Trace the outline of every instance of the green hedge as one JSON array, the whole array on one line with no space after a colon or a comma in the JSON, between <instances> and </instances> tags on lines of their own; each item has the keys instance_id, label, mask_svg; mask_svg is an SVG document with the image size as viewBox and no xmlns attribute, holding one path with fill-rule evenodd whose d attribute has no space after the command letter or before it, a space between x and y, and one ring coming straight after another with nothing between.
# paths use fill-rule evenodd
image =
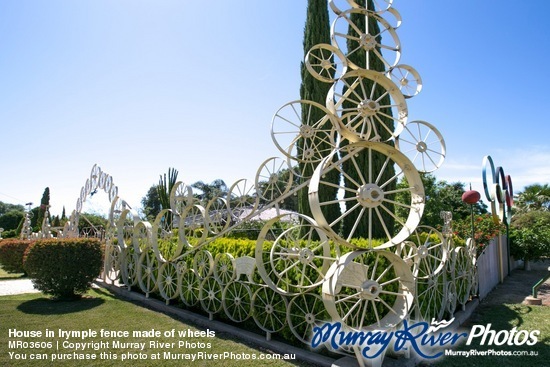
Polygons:
<instances>
[{"instance_id":1,"label":"green hedge","mask_svg":"<svg viewBox=\"0 0 550 367\"><path fill-rule=\"evenodd\" d=\"M99 240L95 239L55 239L51 240L41 240L33 242L26 251L24 261L24 268L37 289L58 299L77 299L91 287L91 283L99 276L103 263L103 246Z\"/></svg>"},{"instance_id":2,"label":"green hedge","mask_svg":"<svg viewBox=\"0 0 550 367\"><path fill-rule=\"evenodd\" d=\"M9 273L24 273L23 260L24 254L26 250L32 241L26 240L6 239L0 241L0 263L5 271Z\"/></svg>"}]
</instances>

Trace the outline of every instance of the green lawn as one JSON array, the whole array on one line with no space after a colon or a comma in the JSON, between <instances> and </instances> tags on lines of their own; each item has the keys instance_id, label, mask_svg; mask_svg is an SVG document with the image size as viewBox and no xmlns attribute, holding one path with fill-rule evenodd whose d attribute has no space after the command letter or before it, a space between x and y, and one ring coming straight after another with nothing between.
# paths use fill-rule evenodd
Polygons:
<instances>
[{"instance_id":1,"label":"green lawn","mask_svg":"<svg viewBox=\"0 0 550 367\"><path fill-rule=\"evenodd\" d=\"M9 273L3 270L2 265L0 265L0 280L5 279L20 278L24 276L24 274L22 273Z\"/></svg>"},{"instance_id":2,"label":"green lawn","mask_svg":"<svg viewBox=\"0 0 550 367\"><path fill-rule=\"evenodd\" d=\"M40 294L30 294L0 297L0 366L177 366L233 366L237 367L262 366L278 366L307 365L296 362L269 359L263 360L266 356L271 357L271 353L232 340L232 336L216 333L215 337L205 335L194 337L177 337L178 331L189 331L198 332L204 329L189 325L164 314L153 311L130 302L117 299L105 289L96 289L89 292L86 298L73 302L53 301ZM67 341L80 343L93 342L97 344L89 344L87 350L76 352L96 355L95 361L73 360L60 362L51 360L54 354L74 357L76 344L63 346L63 338L59 336L60 331L90 331L99 333L103 330L118 333L129 332L128 336L120 335L116 337L99 336L84 338L73 335ZM127 349L112 345L114 341L138 343L145 343L145 348L142 352L142 359L121 361L121 358L131 352L130 356L139 358L140 350L131 344ZM26 349L9 348L9 342L15 340L51 343L51 347L40 345L35 349L30 349L31 345L25 345ZM203 359L197 361L165 359L164 352L183 354L194 354L197 358L201 352ZM133 331L153 331L161 333L175 331L175 337L167 336L132 336ZM13 335L15 329L19 332L42 332L40 337L19 337ZM10 352L26 355L27 360L17 360L14 353L10 359ZM118 356L117 360L102 358L101 352L110 353L110 357ZM150 341L174 344L151 346ZM47 357L47 360L31 360L30 357ZM107 348L98 344L101 341L110 343ZM193 345L177 346L180 342L194 343ZM48 331L54 334L52 338L43 335ZM208 360L218 355L223 360ZM56 350L58 342L61 349ZM8 335L11 328L12 336ZM158 360L152 359L159 356Z\"/></svg>"},{"instance_id":3,"label":"green lawn","mask_svg":"<svg viewBox=\"0 0 550 367\"><path fill-rule=\"evenodd\" d=\"M444 367L503 367L507 366L516 367L550 366L550 307L544 306L532 306L520 304L485 305L481 304L475 312L474 317L466 326L470 328L474 325L484 325L491 324L491 330L499 331L504 330L510 331L515 327L519 330L539 330L538 343L532 346L525 345L519 346L510 346L506 345L496 346L479 345L480 338L477 343L469 346L463 345L453 349L459 351L468 351L473 349L479 351L487 351L491 349L498 351L532 351L537 352L539 356L472 356L468 357L462 356L449 356L437 361L433 366Z\"/></svg>"}]
</instances>

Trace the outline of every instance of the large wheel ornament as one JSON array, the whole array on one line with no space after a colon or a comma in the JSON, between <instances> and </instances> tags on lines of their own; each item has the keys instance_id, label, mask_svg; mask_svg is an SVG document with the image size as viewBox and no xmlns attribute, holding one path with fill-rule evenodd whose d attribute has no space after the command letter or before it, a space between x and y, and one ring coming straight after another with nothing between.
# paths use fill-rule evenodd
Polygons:
<instances>
[{"instance_id":1,"label":"large wheel ornament","mask_svg":"<svg viewBox=\"0 0 550 367\"><path fill-rule=\"evenodd\" d=\"M379 248L387 248L398 244L405 240L411 235L421 219L424 207L424 189L420 176L411 163L403 154L386 144L370 142L362 142L349 145L339 151L341 158L334 163L332 155L323 160L314 173L309 190L310 205L314 217L318 224L330 234L333 238L346 246L350 246L349 241L356 236L357 227L363 226L367 232L368 247L373 248L373 231L375 226L382 226L386 236L385 241ZM330 170L336 170L345 177L349 177L350 185L346 186L325 181L323 177ZM333 187L337 186L342 193L336 200L324 201L319 197L319 191L326 186ZM342 215L329 223L324 216L324 208L331 206L343 209ZM398 205L408 211L406 220L399 218L391 208ZM400 203L395 200L394 195L400 193L408 193L411 202L405 203ZM375 153L383 157L384 161L381 167L375 167L372 158ZM385 221L383 213L390 215L395 221L395 229L389 227ZM389 189L394 184L406 178L407 187L399 189ZM353 226L343 227L343 221L348 216L355 218ZM364 154L368 157L364 167L359 163L358 157ZM344 172L343 163L348 161L348 171Z\"/></svg>"},{"instance_id":2,"label":"large wheel ornament","mask_svg":"<svg viewBox=\"0 0 550 367\"><path fill-rule=\"evenodd\" d=\"M328 238L311 218L302 215L298 218L301 223L292 225L286 230L275 232L274 229L281 228L281 224L293 219L288 215L281 215L266 223L259 234L256 246L256 264L260 275L266 284L273 290L282 294L293 294L300 293L319 286L324 280L329 267L335 260L336 254L332 256ZM275 239L272 243L267 240L268 236Z\"/></svg>"},{"instance_id":3,"label":"large wheel ornament","mask_svg":"<svg viewBox=\"0 0 550 367\"><path fill-rule=\"evenodd\" d=\"M382 74L367 70L356 70L347 73L334 84L327 97L327 106L329 111L343 118L340 121L340 129L342 136L353 142L364 140L376 141L389 140L398 136L405 125L408 113L405 98L396 85Z\"/></svg>"},{"instance_id":4,"label":"large wheel ornament","mask_svg":"<svg viewBox=\"0 0 550 367\"><path fill-rule=\"evenodd\" d=\"M386 329L395 327L406 317L412 307L414 298L414 278L407 264L398 256L386 250L372 250L368 251L355 251L346 254L333 264L330 271L331 277L323 285L323 298L326 309L333 319L341 322L353 330L376 329Z\"/></svg>"}]
</instances>

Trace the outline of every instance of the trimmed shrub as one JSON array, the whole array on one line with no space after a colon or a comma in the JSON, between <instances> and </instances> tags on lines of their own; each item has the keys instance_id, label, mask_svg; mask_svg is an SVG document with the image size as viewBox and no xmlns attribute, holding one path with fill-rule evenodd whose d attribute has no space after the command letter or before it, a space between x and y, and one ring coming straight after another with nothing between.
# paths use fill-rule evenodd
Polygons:
<instances>
[{"instance_id":1,"label":"trimmed shrub","mask_svg":"<svg viewBox=\"0 0 550 367\"><path fill-rule=\"evenodd\" d=\"M31 243L31 241L27 240L13 240L4 240L0 241L0 263L2 266L3 270L9 273L24 273L25 271L23 267L23 260L24 254L26 250Z\"/></svg>"},{"instance_id":2,"label":"trimmed shrub","mask_svg":"<svg viewBox=\"0 0 550 367\"><path fill-rule=\"evenodd\" d=\"M99 276L103 263L103 246L98 239L59 239L34 241L27 249L24 260L24 267L27 273L32 280L35 288L58 299L77 299L91 287L91 283Z\"/></svg>"}]
</instances>

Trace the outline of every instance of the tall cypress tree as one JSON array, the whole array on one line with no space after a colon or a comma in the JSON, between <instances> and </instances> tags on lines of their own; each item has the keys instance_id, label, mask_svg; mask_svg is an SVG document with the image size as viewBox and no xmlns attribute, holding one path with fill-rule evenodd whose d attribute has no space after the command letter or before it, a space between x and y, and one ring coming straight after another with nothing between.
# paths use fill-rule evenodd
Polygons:
<instances>
[{"instance_id":1,"label":"tall cypress tree","mask_svg":"<svg viewBox=\"0 0 550 367\"><path fill-rule=\"evenodd\" d=\"M42 226L42 223L44 219L49 206L50 200L50 192L49 187L46 187L44 191L43 195L41 199L40 206L38 209L38 215L36 221L36 230L40 230Z\"/></svg>"},{"instance_id":2,"label":"tall cypress tree","mask_svg":"<svg viewBox=\"0 0 550 367\"><path fill-rule=\"evenodd\" d=\"M369 50L367 56L367 47L360 47L357 40L360 36L351 25L348 30L347 50L359 50L347 56L350 61L361 68L381 72L385 72L385 66L373 50ZM366 149L355 160L363 172L367 172L370 164L375 178L384 166L384 173L379 181L383 183L390 179L395 173L393 167L383 165L387 156L374 151L370 162ZM361 30L368 30L367 34L376 35L377 44L381 44L380 29L378 23L374 18L365 16L362 12L355 12L350 15L351 22ZM374 90L371 100L377 100L381 106L388 106L392 103L388 94L379 100L386 90L379 85L374 86L374 82L366 79L365 90L369 91ZM356 171L350 159L343 164L344 172L349 173L351 177L344 177L344 186L349 187L354 187L353 181L361 182L360 177L352 176ZM382 224L377 214L373 212L372 224L373 230L371 234L372 238L387 238ZM360 223L354 230L354 237L368 238L368 230L369 216L365 213ZM343 223L343 233L350 233L356 223L359 211L355 210L345 217ZM383 210L380 210L382 221L393 235L394 218ZM390 138L391 134L384 128L374 126L382 142ZM367 9L374 9L373 0L355 0L358 4ZM342 108L352 110L358 108L357 104L345 100ZM383 122L391 131L395 127L392 119L382 117ZM391 108L381 108L380 112L392 117ZM388 186L384 187L383 191L393 190L396 186L396 182L392 182ZM346 201L346 210L350 210L356 201ZM346 198L357 195L346 190L345 194ZM384 206L393 212L394 207L386 202ZM386 195L385 198L392 199L392 195ZM374 128L371 136L374 136ZM377 46L378 51L380 52L379 46Z\"/></svg>"},{"instance_id":3,"label":"tall cypress tree","mask_svg":"<svg viewBox=\"0 0 550 367\"><path fill-rule=\"evenodd\" d=\"M304 31L303 47L305 56L310 49L314 46L321 43L330 43L330 24L327 4L327 0L308 0L306 21ZM326 96L332 84L323 82L311 75L302 60L301 67L301 76L302 82L300 88L300 95L301 99L316 102L324 106L326 103ZM301 214L311 215L308 197L308 188L306 187L298 192L298 209ZM315 110L313 114L306 110L306 108L302 108L302 123L313 122L319 121L325 116L323 112L319 110ZM326 187L318 193L320 199L324 202L336 199L337 192L337 188ZM338 208L332 206L322 213L327 221L331 222L340 215ZM338 183L340 178L339 174L335 169L324 178L330 182ZM300 167L301 172L306 171L304 176L308 179L312 175L313 167ZM326 143L320 142L318 146L318 150L325 151L329 148ZM320 127L321 129L330 128L331 121L327 118L326 122L327 126ZM303 147L303 141L299 140L298 145Z\"/></svg>"}]
</instances>

